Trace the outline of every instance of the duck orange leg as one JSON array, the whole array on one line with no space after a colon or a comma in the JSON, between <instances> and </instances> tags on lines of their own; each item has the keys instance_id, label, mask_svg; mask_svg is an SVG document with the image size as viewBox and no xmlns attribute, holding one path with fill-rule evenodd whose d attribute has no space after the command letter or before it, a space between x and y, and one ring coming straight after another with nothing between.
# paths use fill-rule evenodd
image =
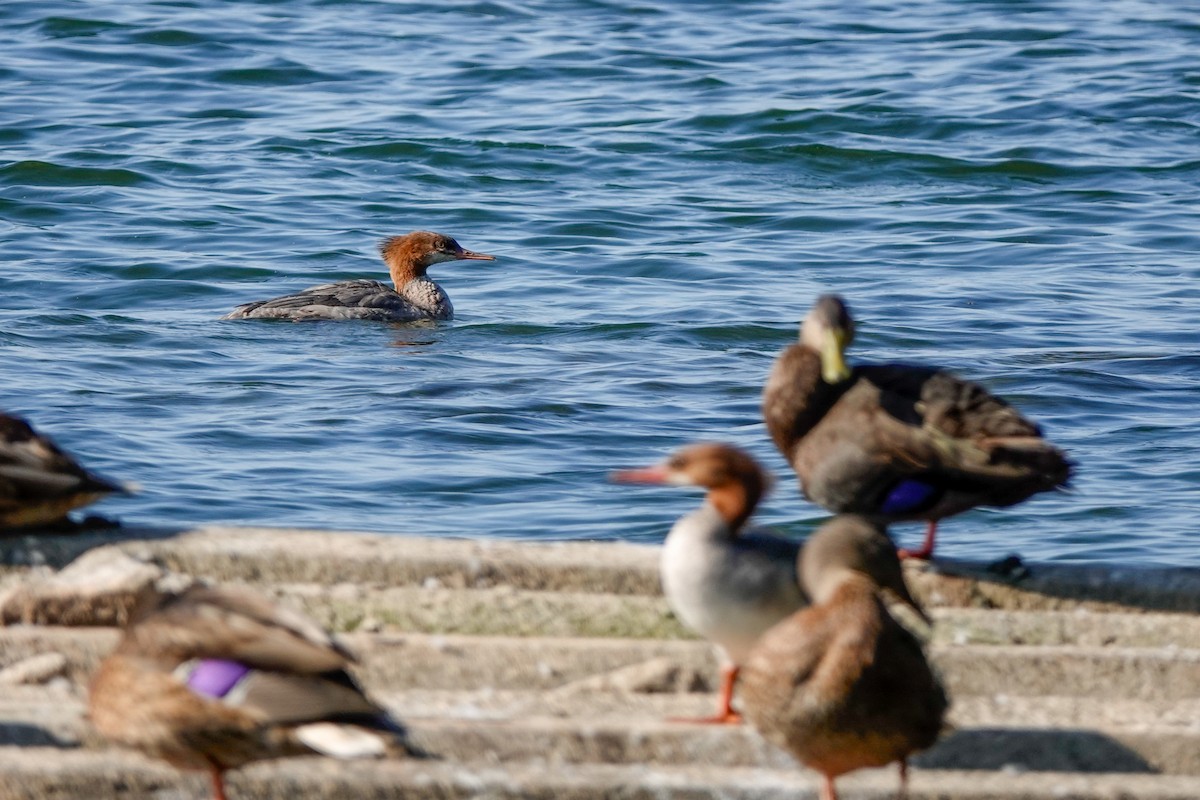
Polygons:
<instances>
[{"instance_id":1,"label":"duck orange leg","mask_svg":"<svg viewBox=\"0 0 1200 800\"><path fill-rule=\"evenodd\" d=\"M721 684L719 693L717 713L713 716L701 718L673 718L672 721L702 724L739 724L743 721L741 715L732 709L732 699L734 687L739 670L739 665L726 664L721 667Z\"/></svg>"},{"instance_id":2,"label":"duck orange leg","mask_svg":"<svg viewBox=\"0 0 1200 800\"><path fill-rule=\"evenodd\" d=\"M823 779L820 796L820 800L838 800L836 789L833 776L826 774Z\"/></svg>"},{"instance_id":3,"label":"duck orange leg","mask_svg":"<svg viewBox=\"0 0 1200 800\"><path fill-rule=\"evenodd\" d=\"M908 559L912 558L924 560L928 560L932 557L934 549L937 524L937 520L930 520L928 524L925 539L920 549L915 551L911 551L904 549L899 549L898 554L901 559Z\"/></svg>"}]
</instances>

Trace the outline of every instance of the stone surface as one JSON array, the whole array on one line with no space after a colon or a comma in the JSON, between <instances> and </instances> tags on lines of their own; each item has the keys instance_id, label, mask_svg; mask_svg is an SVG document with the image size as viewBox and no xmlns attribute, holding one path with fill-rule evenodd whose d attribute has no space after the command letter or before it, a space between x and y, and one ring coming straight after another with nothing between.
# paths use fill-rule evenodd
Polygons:
<instances>
[{"instance_id":1,"label":"stone surface","mask_svg":"<svg viewBox=\"0 0 1200 800\"><path fill-rule=\"evenodd\" d=\"M439 760L344 762L313 758L261 763L229 775L230 800L325 798L740 798L766 800L815 796L817 779L744 727L692 725L667 720L712 713L717 665L710 645L695 640L671 615L658 591L656 547L589 543L519 544L254 529L210 529L178 535L30 539L0 550L8 596L48 596L90 574L94 586L110 571L84 559L56 576L49 573L91 547L123 553L133 561L122 568L157 591L176 579L244 582L305 610L338 630L361 659L356 671L367 689L408 723L415 742ZM1194 571L1028 566L1029 575L1015 579L978 565L940 562L936 567L907 563L905 572L936 618L929 651L954 695L953 732L914 762L911 798L949 800L1044 798L1179 800L1200 798L1200 579ZM208 795L204 777L183 774L101 742L83 718L87 677L116 639L114 603L29 605L21 608L68 608L70 613L24 612L5 619L58 619L93 628L18 624L0 630L0 678L16 676L0 689L0 798L200 798ZM843 800L894 797L896 770L861 772L838 780Z\"/></svg>"},{"instance_id":2,"label":"stone surface","mask_svg":"<svg viewBox=\"0 0 1200 800\"><path fill-rule=\"evenodd\" d=\"M124 623L132 609L142 602L146 602L157 590L157 582L167 574L161 567L132 557L117 548L102 547L83 554L60 572L11 586L0 600L0 619L4 624L25 623L68 625L119 625Z\"/></svg>"}]
</instances>

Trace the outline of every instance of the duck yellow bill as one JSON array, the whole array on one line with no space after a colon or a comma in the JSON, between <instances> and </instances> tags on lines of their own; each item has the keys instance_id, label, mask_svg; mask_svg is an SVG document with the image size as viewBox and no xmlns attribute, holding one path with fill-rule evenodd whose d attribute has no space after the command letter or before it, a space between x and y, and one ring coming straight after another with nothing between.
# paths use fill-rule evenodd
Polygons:
<instances>
[{"instance_id":1,"label":"duck yellow bill","mask_svg":"<svg viewBox=\"0 0 1200 800\"><path fill-rule=\"evenodd\" d=\"M826 337L821 351L822 378L827 384L836 384L850 377L851 372L846 363L843 355L845 335L840 331L833 331Z\"/></svg>"}]
</instances>

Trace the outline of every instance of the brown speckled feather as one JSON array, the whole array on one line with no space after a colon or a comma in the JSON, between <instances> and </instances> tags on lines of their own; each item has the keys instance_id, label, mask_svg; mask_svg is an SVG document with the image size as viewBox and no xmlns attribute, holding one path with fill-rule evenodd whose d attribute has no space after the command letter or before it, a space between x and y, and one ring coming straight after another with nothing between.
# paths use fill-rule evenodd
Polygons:
<instances>
[{"instance_id":1,"label":"brown speckled feather","mask_svg":"<svg viewBox=\"0 0 1200 800\"><path fill-rule=\"evenodd\" d=\"M182 768L211 770L217 797L223 797L221 772L256 760L317 751L348 758L379 754L402 743L403 729L365 695L345 669L353 658L312 620L245 589L195 587L138 613L115 650L101 665L91 684L88 715L98 730L113 741L140 749ZM216 663L219 670L230 666L235 680L222 694L199 690L189 681L199 668Z\"/></svg>"},{"instance_id":2,"label":"brown speckled feather","mask_svg":"<svg viewBox=\"0 0 1200 800\"><path fill-rule=\"evenodd\" d=\"M935 743L949 702L912 634L890 617L868 582L846 585L824 606L802 610L763 636L742 669L740 689L746 716L767 739L818 771L836 776L857 768L885 766Z\"/></svg>"},{"instance_id":3,"label":"brown speckled feather","mask_svg":"<svg viewBox=\"0 0 1200 800\"><path fill-rule=\"evenodd\" d=\"M1062 451L1042 439L1039 427L979 385L944 370L899 364L859 366L832 384L823 378L822 355L804 340L781 352L765 385L762 407L764 419L775 444L796 471L806 497L832 511L877 514L889 519L939 519L979 505L1006 506L1020 502L1037 493L1066 485L1072 468ZM906 509L888 505L889 493L904 479L916 480L933 488L927 501Z\"/></svg>"},{"instance_id":4,"label":"brown speckled feather","mask_svg":"<svg viewBox=\"0 0 1200 800\"><path fill-rule=\"evenodd\" d=\"M825 523L806 543L800 560L803 584L814 603L775 625L759 639L743 666L740 686L745 717L769 740L830 779L854 769L883 766L931 746L941 731L949 702L937 676L927 662L918 639L890 616L880 596L885 589L923 615L905 586L896 552L881 526L865 518L847 514Z\"/></svg>"},{"instance_id":5,"label":"brown speckled feather","mask_svg":"<svg viewBox=\"0 0 1200 800\"><path fill-rule=\"evenodd\" d=\"M351 655L317 625L305 616L278 605L252 591L236 587L215 588L196 586L177 596L167 598L156 607L136 617L116 651L178 664L193 658L218 658L236 661L258 669L281 670L298 673L320 673L344 668L352 659Z\"/></svg>"}]
</instances>

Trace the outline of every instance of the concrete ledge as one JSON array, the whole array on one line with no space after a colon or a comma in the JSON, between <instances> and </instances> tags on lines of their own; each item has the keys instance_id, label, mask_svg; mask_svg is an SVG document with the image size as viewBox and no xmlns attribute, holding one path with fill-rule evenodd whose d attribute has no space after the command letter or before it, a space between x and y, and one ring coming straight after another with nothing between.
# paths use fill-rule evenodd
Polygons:
<instances>
[{"instance_id":1,"label":"concrete ledge","mask_svg":"<svg viewBox=\"0 0 1200 800\"><path fill-rule=\"evenodd\" d=\"M118 634L108 626L138 593L190 579L247 583L298 606L339 631L360 656L358 673L366 688L408 722L416 742L441 760L342 763L313 757L261 764L230 774L230 800L348 796L386 798L793 798L815 796L817 780L746 728L698 726L666 721L712 711L716 663L710 646L695 640L672 616L658 590L657 547L610 543L517 543L267 529L213 528L186 532L132 531L114 535L27 537L0 541L0 595L21 600L14 619L63 617L89 628L21 625L0 629L0 798L192 798L206 795L206 781L107 747L83 721L84 685ZM942 562L934 566L907 564L905 573L937 619L930 650L954 698L954 731L915 761L911 797L970 800L1058 797L1104 800L1200 798L1200 571L1038 565L999 571L983 565ZM107 545L133 558L134 588L111 590L94 614L69 596L71 582L59 570L82 552ZM898 783L895 769L851 775L838 782L844 799L892 798ZM47 607L39 607L38 586L49 587Z\"/></svg>"},{"instance_id":2,"label":"concrete ledge","mask_svg":"<svg viewBox=\"0 0 1200 800\"><path fill-rule=\"evenodd\" d=\"M380 584L387 586L424 585L433 580L448 588L483 588L499 586L540 591L658 595L657 546L612 542L518 542L498 540L437 539L411 536L287 529L212 526L189 531L131 530L105 534L12 537L0 539L0 564L13 568L43 565L60 568L84 551L103 544L114 544L142 559L152 560L178 572L218 579L261 583ZM1200 569L1175 569L1036 564L1014 569L991 569L986 565L947 560L932 566L909 562L905 574L927 605L1017 610L1118 609L1200 612Z\"/></svg>"},{"instance_id":3,"label":"concrete ledge","mask_svg":"<svg viewBox=\"0 0 1200 800\"><path fill-rule=\"evenodd\" d=\"M338 762L330 759L300 758L258 764L228 776L228 794L241 800L299 800L338 797L465 799L478 798L569 800L699 798L739 800L791 800L816 797L817 776L800 770L701 766L647 769L643 765L529 763L503 764L415 761ZM165 790L186 791L188 797L204 797L205 782L197 776L182 776L137 757L118 752L25 750L0 749L0 772L13 780L0 789L0 800L58 800L69 797L105 798L162 797ZM1189 776L1050 773L992 773L914 770L910 783L909 800L937 800L950 797L966 800L1041 800L1048 797L1070 800L1113 800L1121 797L1142 800L1195 800L1197 780ZM864 771L838 780L842 800L893 800L899 780L895 769Z\"/></svg>"}]
</instances>

